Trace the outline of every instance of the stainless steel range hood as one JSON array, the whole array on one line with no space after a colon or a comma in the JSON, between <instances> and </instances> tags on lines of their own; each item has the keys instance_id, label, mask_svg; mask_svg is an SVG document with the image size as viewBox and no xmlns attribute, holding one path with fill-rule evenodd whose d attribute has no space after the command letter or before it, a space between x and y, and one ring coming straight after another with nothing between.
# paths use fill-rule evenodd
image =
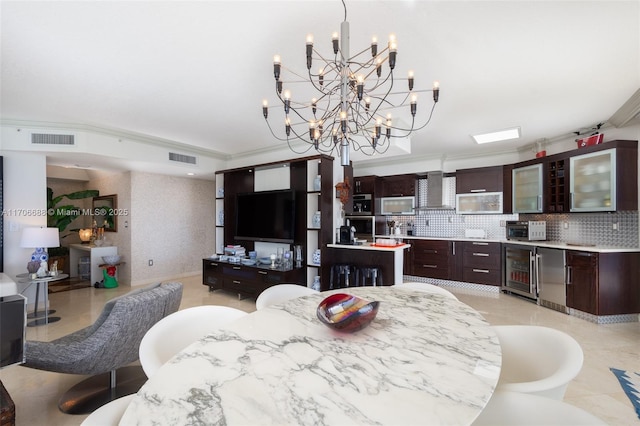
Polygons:
<instances>
[{"instance_id":1,"label":"stainless steel range hood","mask_svg":"<svg viewBox=\"0 0 640 426\"><path fill-rule=\"evenodd\" d=\"M447 185L445 185L445 179L456 179L454 178L445 178L445 177L442 171L434 171L430 172L427 172L426 186L426 201L422 196L423 191L419 191L420 195L418 200L419 206L415 210L455 210L455 188L451 194L451 190L447 190Z\"/></svg>"}]
</instances>

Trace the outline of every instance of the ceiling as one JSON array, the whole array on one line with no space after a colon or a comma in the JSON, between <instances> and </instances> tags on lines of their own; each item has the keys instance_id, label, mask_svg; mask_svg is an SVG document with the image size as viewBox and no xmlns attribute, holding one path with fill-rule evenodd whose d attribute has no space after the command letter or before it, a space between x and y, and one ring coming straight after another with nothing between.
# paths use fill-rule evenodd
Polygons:
<instances>
[{"instance_id":1,"label":"ceiling","mask_svg":"<svg viewBox=\"0 0 640 426\"><path fill-rule=\"evenodd\" d=\"M15 120L83 125L144 135L149 138L189 145L229 159L256 150L287 146L272 137L262 117L261 102L265 98L275 105L273 55L278 53L287 67L305 73L305 36L314 33L316 49L329 55L331 34L338 30L345 15L341 1L156 1L1 2L1 119L6 123ZM388 34L394 32L398 40L397 76L404 79L408 70L416 72L416 88L430 89L434 80L440 81L440 100L429 125L411 136L413 155L471 156L532 146L536 140L564 138L607 120L640 86L640 1L350 1L346 0L353 52L368 48L372 34L385 44ZM520 126L523 136L516 141L477 146L469 135ZM419 99L419 115L430 110L429 94ZM273 126L281 126L280 110L272 109Z\"/></svg>"}]
</instances>

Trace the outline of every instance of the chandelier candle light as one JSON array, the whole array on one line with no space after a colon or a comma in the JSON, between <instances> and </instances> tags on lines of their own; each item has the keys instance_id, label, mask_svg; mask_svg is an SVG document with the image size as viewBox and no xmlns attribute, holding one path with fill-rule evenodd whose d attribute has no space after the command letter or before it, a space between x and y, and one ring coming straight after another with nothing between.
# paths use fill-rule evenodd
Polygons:
<instances>
[{"instance_id":1,"label":"chandelier candle light","mask_svg":"<svg viewBox=\"0 0 640 426\"><path fill-rule=\"evenodd\" d=\"M264 118L273 136L282 141L287 141L291 150L301 155L314 147L318 152L330 154L335 149L341 159L341 165L346 166L350 164L350 148L370 156L385 153L390 147L392 138L407 138L412 132L422 129L430 122L435 106L439 99L439 84L435 81L431 89L414 90L414 72L409 70L407 79L408 91L393 91L395 66L397 57L397 41L394 35L390 36L387 46L378 53L377 38L373 38L370 47L371 58L362 61L361 56L367 54L369 47L350 57L349 24L344 0L345 16L340 28L340 36L334 32L332 39L334 60L328 60L314 49L313 36L308 34L306 41L306 62L308 77L304 78L283 66L279 55L274 56L274 71L276 94L284 109L284 137L277 136L268 121L269 109L268 101L264 99L262 107ZM285 82L281 79L284 69L312 86L318 96L306 102L295 102L286 84L299 83L299 80ZM417 94L421 92L432 92L433 104L425 123L419 126L414 125L417 109ZM391 110L408 107L411 117L411 127L403 126L393 121ZM308 145L302 152L297 152L292 145L292 141L302 141ZM322 64L316 75L311 70L314 60L319 60ZM388 63L388 72L383 77L382 70L384 62Z\"/></svg>"}]
</instances>

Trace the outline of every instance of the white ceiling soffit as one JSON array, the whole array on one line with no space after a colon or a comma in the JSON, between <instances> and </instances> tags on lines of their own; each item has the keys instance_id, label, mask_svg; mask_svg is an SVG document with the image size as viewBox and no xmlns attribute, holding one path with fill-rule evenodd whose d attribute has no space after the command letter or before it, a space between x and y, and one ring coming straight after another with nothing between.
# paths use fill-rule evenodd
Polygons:
<instances>
[{"instance_id":1,"label":"white ceiling soffit","mask_svg":"<svg viewBox=\"0 0 640 426\"><path fill-rule=\"evenodd\" d=\"M609 123L618 128L623 127L628 124L633 120L640 119L640 88L608 119Z\"/></svg>"}]
</instances>

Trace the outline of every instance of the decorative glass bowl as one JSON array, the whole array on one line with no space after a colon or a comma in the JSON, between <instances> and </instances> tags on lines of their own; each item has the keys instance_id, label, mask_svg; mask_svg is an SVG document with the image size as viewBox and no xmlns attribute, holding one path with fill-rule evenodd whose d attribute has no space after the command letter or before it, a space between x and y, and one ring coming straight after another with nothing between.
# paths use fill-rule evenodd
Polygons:
<instances>
[{"instance_id":1,"label":"decorative glass bowl","mask_svg":"<svg viewBox=\"0 0 640 426\"><path fill-rule=\"evenodd\" d=\"M111 265L115 265L119 263L121 258L121 256L119 255L110 255L108 256L102 256L102 258L105 263L106 264Z\"/></svg>"},{"instance_id":2,"label":"decorative glass bowl","mask_svg":"<svg viewBox=\"0 0 640 426\"><path fill-rule=\"evenodd\" d=\"M322 323L335 330L343 332L353 332L358 331L368 326L373 320L377 313L379 305L378 301L371 302L353 295L342 293L338 293L327 297L320 303L317 309L317 317Z\"/></svg>"}]
</instances>

